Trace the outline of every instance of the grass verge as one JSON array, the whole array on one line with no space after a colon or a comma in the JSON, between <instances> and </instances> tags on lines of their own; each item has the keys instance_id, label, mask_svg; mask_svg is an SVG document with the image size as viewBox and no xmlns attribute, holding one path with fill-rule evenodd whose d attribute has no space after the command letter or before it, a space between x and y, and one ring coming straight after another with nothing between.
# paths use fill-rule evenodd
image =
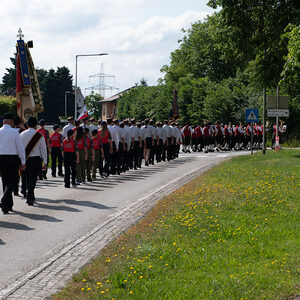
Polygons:
<instances>
[{"instance_id":1,"label":"grass verge","mask_svg":"<svg viewBox=\"0 0 300 300\"><path fill-rule=\"evenodd\" d=\"M265 157L261 154L235 158L214 168L164 199L140 222L102 251L101 255L74 277L64 290L51 298L53 299L230 299L280 299L296 296L300 290L300 243L299 236L300 150L283 150L278 152L268 151Z\"/></svg>"}]
</instances>

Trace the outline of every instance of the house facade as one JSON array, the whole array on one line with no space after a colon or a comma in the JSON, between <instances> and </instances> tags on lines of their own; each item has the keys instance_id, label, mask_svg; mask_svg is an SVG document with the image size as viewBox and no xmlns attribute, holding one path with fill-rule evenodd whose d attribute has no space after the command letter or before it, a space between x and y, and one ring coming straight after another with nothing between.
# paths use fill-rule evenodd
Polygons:
<instances>
[{"instance_id":1,"label":"house facade","mask_svg":"<svg viewBox=\"0 0 300 300\"><path fill-rule=\"evenodd\" d=\"M129 88L112 96L104 99L100 101L100 102L102 106L102 120L106 120L109 118L116 118L117 116L117 104L118 100L123 94L128 92L132 89L136 87L135 86L130 88Z\"/></svg>"}]
</instances>

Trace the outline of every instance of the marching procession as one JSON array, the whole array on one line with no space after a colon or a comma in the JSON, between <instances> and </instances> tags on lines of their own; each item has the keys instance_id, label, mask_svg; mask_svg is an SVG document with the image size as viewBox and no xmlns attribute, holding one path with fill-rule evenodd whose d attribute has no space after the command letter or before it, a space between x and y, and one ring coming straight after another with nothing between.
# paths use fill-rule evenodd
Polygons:
<instances>
[{"instance_id":1,"label":"marching procession","mask_svg":"<svg viewBox=\"0 0 300 300\"><path fill-rule=\"evenodd\" d=\"M21 193L30 207L35 203L35 189L37 180L46 180L50 155L51 159L51 177L64 177L64 188L76 187L81 184L95 180L98 172L102 179L114 175L119 175L132 169L136 170L142 167L143 160L145 166L153 165L162 161L169 161L178 158L181 147L184 153L201 151L205 153L217 151L243 150L258 149L262 149L263 126L259 123L253 125L249 123L245 128L241 122L236 125L206 122L193 128L188 123L181 129L178 123L166 120L162 123L147 119L138 122L134 119L128 120L109 119L105 121L86 118L80 121L72 117L68 117L68 124L62 128L58 125L54 125L52 134L45 127L46 122L42 119L38 122L35 117L31 117L22 125L20 118L15 118L10 114L5 114L3 121L3 125L0 129L0 168L3 186L3 196L1 200L1 209L5 215L13 210L13 195L19 196L19 183L21 178ZM282 122L278 133L280 137L287 130ZM272 135L276 136L276 126Z\"/></svg>"}]
</instances>

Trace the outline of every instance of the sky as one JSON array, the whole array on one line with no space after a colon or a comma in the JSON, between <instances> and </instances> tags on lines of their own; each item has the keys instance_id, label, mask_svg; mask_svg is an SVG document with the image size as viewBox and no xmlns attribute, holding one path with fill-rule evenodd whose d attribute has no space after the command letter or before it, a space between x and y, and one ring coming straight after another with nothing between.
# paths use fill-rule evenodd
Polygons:
<instances>
[{"instance_id":1,"label":"sky","mask_svg":"<svg viewBox=\"0 0 300 300\"><path fill-rule=\"evenodd\" d=\"M1 0L0 21L0 79L5 72L5 68L12 66L9 59L15 51L16 37L19 27L23 32L25 41L33 40L34 48L30 50L36 68L53 69L64 66L68 67L75 80L75 56L82 54L108 53L108 56L88 57L78 57L78 84L85 96L92 91L88 88L99 84L99 78L89 76L100 73L103 64L104 73L116 76L105 80L106 85L116 87L121 91L130 87L145 77L149 85L156 85L158 79L164 75L159 71L163 65L170 63L170 53L179 47L178 40L183 37L182 28L188 29L193 22L204 19L215 11L205 5L209 0L25 0ZM105 92L106 97L118 92L115 90Z\"/></svg>"}]
</instances>

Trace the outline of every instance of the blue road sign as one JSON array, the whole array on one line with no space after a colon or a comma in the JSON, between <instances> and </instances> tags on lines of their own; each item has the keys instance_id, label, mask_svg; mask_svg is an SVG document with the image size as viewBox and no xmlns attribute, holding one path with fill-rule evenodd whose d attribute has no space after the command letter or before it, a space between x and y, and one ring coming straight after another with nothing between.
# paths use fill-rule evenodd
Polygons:
<instances>
[{"instance_id":1,"label":"blue road sign","mask_svg":"<svg viewBox=\"0 0 300 300\"><path fill-rule=\"evenodd\" d=\"M249 108L251 109L246 109L246 122L258 122L259 120L259 110L254 108Z\"/></svg>"}]
</instances>

